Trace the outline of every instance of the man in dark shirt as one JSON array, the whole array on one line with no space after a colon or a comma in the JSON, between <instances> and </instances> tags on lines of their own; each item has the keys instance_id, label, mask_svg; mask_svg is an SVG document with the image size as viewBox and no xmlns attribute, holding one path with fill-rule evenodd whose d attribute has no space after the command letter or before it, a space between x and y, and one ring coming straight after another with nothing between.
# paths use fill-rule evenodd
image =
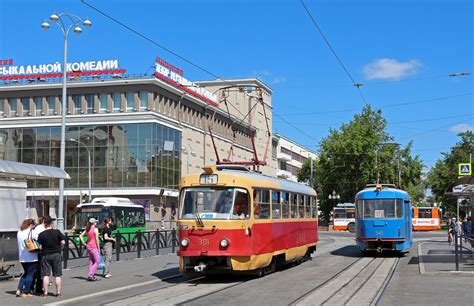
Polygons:
<instances>
[{"instance_id":1,"label":"man in dark shirt","mask_svg":"<svg viewBox=\"0 0 474 306\"><path fill-rule=\"evenodd\" d=\"M62 258L61 253L65 243L66 237L58 230L53 228L53 221L57 220L47 216L44 220L45 229L38 237L38 241L41 246L41 251L42 255L41 260L41 274L43 278L43 295L44 297L48 296L49 279L51 274L55 277L56 291L56 296L61 297L61 292Z\"/></svg>"}]
</instances>

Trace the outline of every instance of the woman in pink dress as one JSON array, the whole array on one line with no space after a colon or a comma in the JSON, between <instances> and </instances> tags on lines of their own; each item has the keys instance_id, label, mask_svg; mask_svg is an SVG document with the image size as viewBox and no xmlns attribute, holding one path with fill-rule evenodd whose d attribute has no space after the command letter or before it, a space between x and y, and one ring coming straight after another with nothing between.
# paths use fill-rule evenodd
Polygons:
<instances>
[{"instance_id":1,"label":"woman in pink dress","mask_svg":"<svg viewBox=\"0 0 474 306\"><path fill-rule=\"evenodd\" d=\"M88 281L96 281L95 274L98 268L100 261L99 244L100 246L99 239L99 235L98 230L96 226L98 221L94 218L90 218L85 230L81 233L80 238L81 242L86 245L87 250L89 255ZM87 236L87 243L84 242L84 236Z\"/></svg>"}]
</instances>

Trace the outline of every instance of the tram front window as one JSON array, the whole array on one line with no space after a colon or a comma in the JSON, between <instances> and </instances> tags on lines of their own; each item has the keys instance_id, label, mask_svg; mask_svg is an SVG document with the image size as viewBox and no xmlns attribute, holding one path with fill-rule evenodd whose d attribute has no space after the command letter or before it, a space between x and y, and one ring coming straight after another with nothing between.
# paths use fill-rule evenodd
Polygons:
<instances>
[{"instance_id":1,"label":"tram front window","mask_svg":"<svg viewBox=\"0 0 474 306\"><path fill-rule=\"evenodd\" d=\"M358 209L363 209L363 215L362 213L359 215L364 217L362 218L401 218L403 214L401 206L402 200L400 199L373 199L369 200L358 200Z\"/></svg>"},{"instance_id":2,"label":"tram front window","mask_svg":"<svg viewBox=\"0 0 474 306\"><path fill-rule=\"evenodd\" d=\"M180 214L180 219L195 219L197 215L202 219L249 219L249 204L247 190L236 188L185 188L182 193L183 199Z\"/></svg>"}]
</instances>

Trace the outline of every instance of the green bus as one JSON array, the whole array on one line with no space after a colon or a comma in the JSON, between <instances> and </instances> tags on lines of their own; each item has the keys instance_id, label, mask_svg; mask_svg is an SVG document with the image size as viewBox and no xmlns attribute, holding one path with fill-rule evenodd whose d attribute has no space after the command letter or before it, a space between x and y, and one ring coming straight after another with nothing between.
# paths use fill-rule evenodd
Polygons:
<instances>
[{"instance_id":1,"label":"green bus","mask_svg":"<svg viewBox=\"0 0 474 306\"><path fill-rule=\"evenodd\" d=\"M138 231L144 232L146 229L145 212L143 206L135 204L126 198L117 198L112 197L108 198L94 198L91 203L77 204L75 216L75 233L80 234L85 228L90 218L94 218L98 221L97 228L101 227L105 218L111 219L113 223L112 229L112 233L115 234L119 232L124 235L125 240L132 239L134 237L128 237L127 233L134 233Z\"/></svg>"}]
</instances>

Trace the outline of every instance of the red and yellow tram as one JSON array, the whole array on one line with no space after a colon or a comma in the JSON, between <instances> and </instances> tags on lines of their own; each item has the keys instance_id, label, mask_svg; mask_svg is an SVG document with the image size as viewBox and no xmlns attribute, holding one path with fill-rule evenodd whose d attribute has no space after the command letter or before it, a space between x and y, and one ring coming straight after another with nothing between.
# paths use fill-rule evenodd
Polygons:
<instances>
[{"instance_id":1,"label":"red and yellow tram","mask_svg":"<svg viewBox=\"0 0 474 306\"><path fill-rule=\"evenodd\" d=\"M183 177L180 186L180 199L178 225L180 246L178 253L181 273L193 272L214 273L212 272L239 271L256 272L262 274L273 271L280 265L293 261L308 258L316 249L318 233L316 191L304 185L263 175L239 166L214 166L204 168L204 172Z\"/></svg>"}]
</instances>

